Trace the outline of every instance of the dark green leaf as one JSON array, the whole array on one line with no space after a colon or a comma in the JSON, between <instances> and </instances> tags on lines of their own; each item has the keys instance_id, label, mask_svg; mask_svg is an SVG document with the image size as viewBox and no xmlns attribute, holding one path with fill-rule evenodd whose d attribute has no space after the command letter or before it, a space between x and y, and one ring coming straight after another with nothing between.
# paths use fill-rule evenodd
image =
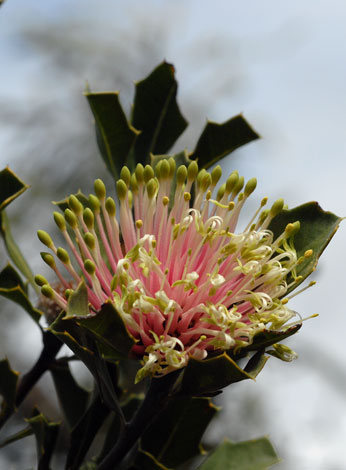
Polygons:
<instances>
[{"instance_id":1,"label":"dark green leaf","mask_svg":"<svg viewBox=\"0 0 346 470\"><path fill-rule=\"evenodd\" d=\"M264 330L260 332L255 335L253 341L250 345L245 347L240 350L240 355L245 351L252 351L261 350L272 345L280 342L296 333L300 329L302 325L298 324L293 326L292 326L285 330L281 331L276 331Z\"/></svg>"},{"instance_id":2,"label":"dark green leaf","mask_svg":"<svg viewBox=\"0 0 346 470\"><path fill-rule=\"evenodd\" d=\"M102 450L97 459L100 463L104 459L114 446L115 442L116 442L119 435L120 429L120 423L119 416L114 413L113 414L111 421L107 430L105 439L104 444ZM126 421L130 421L132 417L137 410L141 404L144 396L133 394L128 397L127 402L122 405L122 408Z\"/></svg>"},{"instance_id":3,"label":"dark green leaf","mask_svg":"<svg viewBox=\"0 0 346 470\"><path fill-rule=\"evenodd\" d=\"M49 464L55 445L59 429L59 423L53 422L48 421L46 417L36 409L32 418L26 419L33 431L35 435L36 439L37 453L37 457L38 463L37 470L49 470Z\"/></svg>"},{"instance_id":4,"label":"dark green leaf","mask_svg":"<svg viewBox=\"0 0 346 470\"><path fill-rule=\"evenodd\" d=\"M78 323L91 332L96 341L107 348L107 354L112 354L107 358L112 359L112 355L116 359L120 356L125 356L127 357L134 343L133 337L129 334L121 317L114 306L111 302L107 302L101 306L101 310L95 315L90 315L86 318L78 318Z\"/></svg>"},{"instance_id":5,"label":"dark green leaf","mask_svg":"<svg viewBox=\"0 0 346 470\"><path fill-rule=\"evenodd\" d=\"M19 248L15 242L11 233L9 222L7 215L5 211L1 211L0 216L0 226L1 234L4 240L7 251L10 257L16 266L19 270L25 277L30 283L38 293L38 288L34 281L34 277L24 257Z\"/></svg>"},{"instance_id":6,"label":"dark green leaf","mask_svg":"<svg viewBox=\"0 0 346 470\"><path fill-rule=\"evenodd\" d=\"M0 360L0 394L2 398L0 417L0 426L5 422L7 418L15 409L15 401L17 384L19 373L11 369L10 365L7 359Z\"/></svg>"},{"instance_id":7,"label":"dark green leaf","mask_svg":"<svg viewBox=\"0 0 346 470\"><path fill-rule=\"evenodd\" d=\"M94 116L96 129L97 140L102 157L109 171L114 178L118 178L122 166L126 164L131 149L135 142L139 132L129 124L119 101L118 92L91 93L87 92L86 96Z\"/></svg>"},{"instance_id":8,"label":"dark green leaf","mask_svg":"<svg viewBox=\"0 0 346 470\"><path fill-rule=\"evenodd\" d=\"M83 205L85 207L89 207L89 202L87 197L79 190L78 192L74 194L77 198ZM62 212L65 211L66 208L69 208L68 199L68 197L60 201L53 201L53 204L59 207Z\"/></svg>"},{"instance_id":9,"label":"dark green leaf","mask_svg":"<svg viewBox=\"0 0 346 470\"><path fill-rule=\"evenodd\" d=\"M93 400L86 412L71 432L71 440L66 463L66 469L71 470L78 470L93 441L102 425L107 417L110 411L102 402L98 394Z\"/></svg>"},{"instance_id":10,"label":"dark green leaf","mask_svg":"<svg viewBox=\"0 0 346 470\"><path fill-rule=\"evenodd\" d=\"M142 436L140 445L141 449L151 454L158 461L162 464L168 467L174 467L179 465L200 453L200 442L203 434L210 421L216 413L217 409L208 398L176 397L170 401L168 405L158 417L148 428Z\"/></svg>"},{"instance_id":11,"label":"dark green leaf","mask_svg":"<svg viewBox=\"0 0 346 470\"><path fill-rule=\"evenodd\" d=\"M30 426L12 435L0 443L0 448L2 448L12 443L22 439L29 436L33 434L33 431L31 427Z\"/></svg>"},{"instance_id":12,"label":"dark green leaf","mask_svg":"<svg viewBox=\"0 0 346 470\"><path fill-rule=\"evenodd\" d=\"M77 383L70 370L68 362L56 362L50 367L56 391L59 399L60 405L66 417L68 423L71 428L77 423L85 411L86 407L88 403L90 394Z\"/></svg>"},{"instance_id":13,"label":"dark green leaf","mask_svg":"<svg viewBox=\"0 0 346 470\"><path fill-rule=\"evenodd\" d=\"M139 450L136 457L133 468L136 470L172 470L162 464L152 455L148 452L141 449L139 449Z\"/></svg>"},{"instance_id":14,"label":"dark green leaf","mask_svg":"<svg viewBox=\"0 0 346 470\"><path fill-rule=\"evenodd\" d=\"M234 443L230 441L226 441L219 446L206 460L197 470L267 470L273 465L277 464L279 460L270 442L267 438L259 438L259 439L238 443Z\"/></svg>"},{"instance_id":15,"label":"dark green leaf","mask_svg":"<svg viewBox=\"0 0 346 470\"><path fill-rule=\"evenodd\" d=\"M233 383L248 379L254 379L263 367L266 360L266 358L261 359L261 367L253 371L248 371L241 369L239 365L225 352L215 357L202 360L196 360L191 358L184 371L181 390L183 394L198 396L211 394Z\"/></svg>"},{"instance_id":16,"label":"dark green leaf","mask_svg":"<svg viewBox=\"0 0 346 470\"><path fill-rule=\"evenodd\" d=\"M77 289L71 294L68 300L67 307L67 314L65 318L75 317L86 316L90 314L88 303L88 293L86 285L83 280L79 285Z\"/></svg>"},{"instance_id":17,"label":"dark green leaf","mask_svg":"<svg viewBox=\"0 0 346 470\"><path fill-rule=\"evenodd\" d=\"M29 186L19 179L19 177L8 167L0 171L0 211L2 210L10 203L26 190Z\"/></svg>"},{"instance_id":18,"label":"dark green leaf","mask_svg":"<svg viewBox=\"0 0 346 470\"><path fill-rule=\"evenodd\" d=\"M190 156L191 159L198 160L199 166L207 168L209 167L236 149L254 140L259 138L259 136L251 127L242 115L238 115L221 124L209 121L208 121L198 141L195 149Z\"/></svg>"},{"instance_id":19,"label":"dark green leaf","mask_svg":"<svg viewBox=\"0 0 346 470\"><path fill-rule=\"evenodd\" d=\"M115 382L117 378L117 369L115 364L107 364L104 359L100 356L99 349L95 338L90 332L79 325L75 319L64 318L63 313L50 325L49 330L71 349L74 353L86 366L94 377L100 392L102 398L109 408L117 413L119 412L117 393Z\"/></svg>"},{"instance_id":20,"label":"dark green leaf","mask_svg":"<svg viewBox=\"0 0 346 470\"><path fill-rule=\"evenodd\" d=\"M31 317L37 323L41 317L42 312L34 307L31 303L25 291L25 288L18 274L11 265L7 265L0 273L0 295L7 298L16 303L20 305Z\"/></svg>"},{"instance_id":21,"label":"dark green leaf","mask_svg":"<svg viewBox=\"0 0 346 470\"><path fill-rule=\"evenodd\" d=\"M282 210L271 222L268 228L273 232L276 238L284 231L287 224L300 220L300 229L294 238L294 244L298 257L303 256L306 250L313 249L313 255L308 258L296 268L297 275L302 277L302 281L315 269L319 258L335 233L342 219L330 212L324 212L317 202L309 202L290 210ZM288 291L292 290L300 283L298 283Z\"/></svg>"},{"instance_id":22,"label":"dark green leaf","mask_svg":"<svg viewBox=\"0 0 346 470\"><path fill-rule=\"evenodd\" d=\"M181 114L176 101L177 83L174 77L174 67L170 64L164 62L157 67L150 75L143 80L136 83L136 90L132 118L132 125L137 129L142 131L135 144L135 162L149 163L149 159L150 153L157 154L165 154L185 129L188 123Z\"/></svg>"}]
</instances>

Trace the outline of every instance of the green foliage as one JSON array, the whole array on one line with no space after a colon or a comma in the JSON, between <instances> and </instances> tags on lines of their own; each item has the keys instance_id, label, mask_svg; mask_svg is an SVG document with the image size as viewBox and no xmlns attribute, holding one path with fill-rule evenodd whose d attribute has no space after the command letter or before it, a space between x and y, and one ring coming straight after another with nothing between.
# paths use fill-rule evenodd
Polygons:
<instances>
[{"instance_id":1,"label":"green foliage","mask_svg":"<svg viewBox=\"0 0 346 470\"><path fill-rule=\"evenodd\" d=\"M206 460L197 470L267 470L273 465L279 462L279 460L272 446L267 438L262 438L254 440L238 443L234 443L230 441L226 441L219 446Z\"/></svg>"},{"instance_id":2,"label":"green foliage","mask_svg":"<svg viewBox=\"0 0 346 470\"><path fill-rule=\"evenodd\" d=\"M138 136L139 132L129 124L120 104L118 93L114 92L93 93L87 92L86 95L95 119L96 135L101 155L109 172L117 179L119 178L119 169L128 162L130 153Z\"/></svg>"},{"instance_id":3,"label":"green foliage","mask_svg":"<svg viewBox=\"0 0 346 470\"><path fill-rule=\"evenodd\" d=\"M11 369L10 365L7 359L0 360L0 394L2 397L1 409L0 414L0 428L5 421L6 421L8 417L15 409L16 390L19 373Z\"/></svg>"},{"instance_id":4,"label":"green foliage","mask_svg":"<svg viewBox=\"0 0 346 470\"><path fill-rule=\"evenodd\" d=\"M187 126L187 122L180 112L176 101L177 87L178 86L174 76L174 67L170 64L163 62L146 78L136 83L136 89L133 109L132 114L132 123L135 128L140 130L141 132L135 145L134 158L134 162L147 163L150 154L166 154L171 147Z\"/></svg>"},{"instance_id":5,"label":"green foliage","mask_svg":"<svg viewBox=\"0 0 346 470\"><path fill-rule=\"evenodd\" d=\"M0 295L7 298L12 301L20 305L30 316L37 323L41 317L42 313L41 311L33 306L27 294L27 290L20 277L13 267L11 265L7 265L0 273Z\"/></svg>"},{"instance_id":6,"label":"green foliage","mask_svg":"<svg viewBox=\"0 0 346 470\"><path fill-rule=\"evenodd\" d=\"M121 107L118 96L118 92L93 93L88 90L86 94L91 110L94 115L97 139L101 155L106 164L107 168L114 177L118 179L122 165L127 165L132 171L138 162L144 165L168 157L167 153L186 128L188 124L180 111L176 98L178 85L176 80L174 67L168 63L164 62L159 65L144 79L135 84L135 94L131 117L128 121ZM200 167L207 168L241 146L258 138L258 134L252 129L243 116L239 115L221 124L211 122L207 123L198 141L194 151L190 155L185 151L173 155L178 165L186 163L191 159L198 159Z\"/></svg>"},{"instance_id":7,"label":"green foliage","mask_svg":"<svg viewBox=\"0 0 346 470\"><path fill-rule=\"evenodd\" d=\"M68 424L72 429L83 415L85 411L91 395L77 383L70 370L69 364L68 362L59 360L54 363L50 368L54 383L55 388L59 399L60 404L66 418Z\"/></svg>"},{"instance_id":8,"label":"green foliage","mask_svg":"<svg viewBox=\"0 0 346 470\"><path fill-rule=\"evenodd\" d=\"M268 228L273 231L275 236L279 236L284 230L288 223L292 223L296 221L300 221L300 229L294 238L294 245L298 256L304 256L305 251L312 249L314 253L299 265L296 270L298 276L302 276L301 282L315 270L319 258L335 233L342 219L331 212L324 212L317 202L310 202L289 210L282 210L272 221ZM292 290L297 286L293 286L290 290Z\"/></svg>"},{"instance_id":9,"label":"green foliage","mask_svg":"<svg viewBox=\"0 0 346 470\"><path fill-rule=\"evenodd\" d=\"M72 430L70 437L70 445L66 462L66 468L70 470L78 470L80 466L83 462L86 455L100 428L104 423L110 412L109 408L101 401L100 397L97 393L81 418L76 424ZM113 436L113 445L116 438L116 436Z\"/></svg>"},{"instance_id":10,"label":"green foliage","mask_svg":"<svg viewBox=\"0 0 346 470\"><path fill-rule=\"evenodd\" d=\"M238 115L221 124L210 121L208 121L196 145L195 149L190 156L191 159L198 160L199 165L203 167L208 168L227 155L241 146L259 138L259 136L251 127L247 122L242 115Z\"/></svg>"},{"instance_id":11,"label":"green foliage","mask_svg":"<svg viewBox=\"0 0 346 470\"><path fill-rule=\"evenodd\" d=\"M15 199L23 193L29 186L24 183L8 166L0 172L0 212L9 204Z\"/></svg>"},{"instance_id":12,"label":"green foliage","mask_svg":"<svg viewBox=\"0 0 346 470\"><path fill-rule=\"evenodd\" d=\"M248 362L249 367L242 368L225 352L215 357L208 358L203 360L198 360L191 358L185 368L181 388L181 393L189 395L209 395L214 393L227 386L240 381L248 379L254 379L263 368L268 358L260 351L256 357L256 361Z\"/></svg>"},{"instance_id":13,"label":"green foliage","mask_svg":"<svg viewBox=\"0 0 346 470\"><path fill-rule=\"evenodd\" d=\"M37 456L38 463L37 470L44 470L49 469L49 465L56 442L57 437L60 424L61 423L51 422L41 413L36 409L35 409L32 417L25 420L28 422L34 433L36 438Z\"/></svg>"},{"instance_id":14,"label":"green foliage","mask_svg":"<svg viewBox=\"0 0 346 470\"><path fill-rule=\"evenodd\" d=\"M140 443L141 452L136 459L136 464L138 468L142 468L141 463L144 451L146 456L150 455L159 463L170 468L175 467L194 457L201 453L200 442L204 432L217 410L209 398L177 397L168 403L168 405L158 418L147 429L143 434Z\"/></svg>"}]
</instances>

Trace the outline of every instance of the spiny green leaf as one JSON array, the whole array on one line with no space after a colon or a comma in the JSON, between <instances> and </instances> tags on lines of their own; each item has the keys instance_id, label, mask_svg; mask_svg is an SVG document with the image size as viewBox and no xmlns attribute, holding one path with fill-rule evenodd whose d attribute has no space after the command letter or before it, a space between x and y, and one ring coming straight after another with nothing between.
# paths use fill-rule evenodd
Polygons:
<instances>
[{"instance_id":1,"label":"spiny green leaf","mask_svg":"<svg viewBox=\"0 0 346 470\"><path fill-rule=\"evenodd\" d=\"M312 249L314 253L303 262L297 266L296 271L298 276L302 276L301 283L315 269L319 258L335 233L342 219L330 212L323 211L317 202L310 202L289 210L282 210L271 222L268 228L273 232L276 238L284 231L287 224L292 223L296 221L300 221L300 229L294 237L294 244L298 257L303 256L307 250ZM293 290L300 283L296 283L296 285L290 288L289 292Z\"/></svg>"},{"instance_id":2,"label":"spiny green leaf","mask_svg":"<svg viewBox=\"0 0 346 470\"><path fill-rule=\"evenodd\" d=\"M95 336L89 331L77 323L75 319L64 318L64 312L50 325L49 330L71 349L74 353L87 367L95 379L103 400L111 410L118 412L117 397L117 391L114 383L117 377L116 370L117 368L115 364L108 364L101 355L99 349ZM113 350L113 355L119 354ZM112 369L111 374L109 369Z\"/></svg>"},{"instance_id":3,"label":"spiny green leaf","mask_svg":"<svg viewBox=\"0 0 346 470\"><path fill-rule=\"evenodd\" d=\"M0 448L2 448L12 443L22 439L29 436L33 434L33 431L31 427L29 426L14 434L10 436L0 443Z\"/></svg>"},{"instance_id":4,"label":"spiny green leaf","mask_svg":"<svg viewBox=\"0 0 346 470\"><path fill-rule=\"evenodd\" d=\"M133 466L134 470L172 470L159 462L155 457L148 452L140 448L139 449Z\"/></svg>"},{"instance_id":5,"label":"spiny green leaf","mask_svg":"<svg viewBox=\"0 0 346 470\"><path fill-rule=\"evenodd\" d=\"M0 295L7 298L12 301L20 305L31 317L36 323L41 319L42 312L36 308L32 305L26 292L25 291L25 287L20 277L11 265L7 265L0 273Z\"/></svg>"},{"instance_id":6,"label":"spiny green leaf","mask_svg":"<svg viewBox=\"0 0 346 470\"><path fill-rule=\"evenodd\" d=\"M106 303L102 305L101 310L95 315L89 316L85 318L78 318L78 322L85 328L90 331L97 342L107 347L107 351L109 352L113 351L114 359L119 358L119 354L127 357L134 343L134 339L127 330L121 317L112 303L107 301Z\"/></svg>"},{"instance_id":7,"label":"spiny green leaf","mask_svg":"<svg viewBox=\"0 0 346 470\"><path fill-rule=\"evenodd\" d=\"M121 429L120 424L119 416L113 413L112 419L107 429L106 435L104 443L102 450L97 458L97 462L101 462L112 449L119 435L120 429ZM121 406L125 419L129 422L139 407L143 400L143 395L132 394L127 397L127 401Z\"/></svg>"},{"instance_id":8,"label":"spiny green leaf","mask_svg":"<svg viewBox=\"0 0 346 470\"><path fill-rule=\"evenodd\" d=\"M19 373L11 369L9 362L6 358L0 361L0 394L2 398L0 417L0 428L8 417L15 409L15 400L17 384Z\"/></svg>"},{"instance_id":9,"label":"spiny green leaf","mask_svg":"<svg viewBox=\"0 0 346 470\"><path fill-rule=\"evenodd\" d=\"M80 420L75 426L71 433L70 446L67 456L66 468L70 470L78 470L96 435L98 431L109 414L110 411L102 402L99 395L96 395L87 410Z\"/></svg>"},{"instance_id":10,"label":"spiny green leaf","mask_svg":"<svg viewBox=\"0 0 346 470\"><path fill-rule=\"evenodd\" d=\"M195 149L190 156L191 159L198 160L199 166L207 168L209 167L236 149L254 140L259 138L259 136L251 127L242 115L238 115L221 124L210 121L208 121L198 141Z\"/></svg>"},{"instance_id":11,"label":"spiny green leaf","mask_svg":"<svg viewBox=\"0 0 346 470\"><path fill-rule=\"evenodd\" d=\"M273 465L277 464L279 460L269 440L265 437L254 440L238 443L234 443L230 441L226 441L219 446L206 460L197 470L267 470Z\"/></svg>"},{"instance_id":12,"label":"spiny green leaf","mask_svg":"<svg viewBox=\"0 0 346 470\"><path fill-rule=\"evenodd\" d=\"M74 292L70 296L68 300L67 307L67 314L65 318L85 316L91 314L88 306L88 293L86 285L84 281L82 281Z\"/></svg>"},{"instance_id":13,"label":"spiny green leaf","mask_svg":"<svg viewBox=\"0 0 346 470\"><path fill-rule=\"evenodd\" d=\"M19 248L15 242L11 233L9 222L7 215L5 211L0 211L0 228L1 234L4 240L7 251L11 259L19 270L30 283L37 293L38 291L37 285L35 283L33 274L29 266Z\"/></svg>"},{"instance_id":14,"label":"spiny green leaf","mask_svg":"<svg viewBox=\"0 0 346 470\"><path fill-rule=\"evenodd\" d=\"M177 83L174 76L174 67L170 64L164 62L156 68L143 80L136 83L136 90L132 118L132 125L137 129L142 131L135 144L135 153L134 160L136 163L140 162L144 164L149 163L149 157L150 153L157 154L165 154L185 129L187 125L187 122L180 112L176 101L177 87Z\"/></svg>"},{"instance_id":15,"label":"spiny green leaf","mask_svg":"<svg viewBox=\"0 0 346 470\"><path fill-rule=\"evenodd\" d=\"M200 453L200 442L204 431L215 414L217 409L208 398L175 397L148 428L144 433L142 437L140 446L142 450L150 453L160 463L168 467L175 467L181 464Z\"/></svg>"},{"instance_id":16,"label":"spiny green leaf","mask_svg":"<svg viewBox=\"0 0 346 470\"><path fill-rule=\"evenodd\" d=\"M89 207L89 202L87 197L79 190L78 192L73 195L77 197L77 198L83 205L85 207ZM60 201L53 201L53 204L59 207L61 211L65 211L65 209L69 208L68 200L69 198L68 197Z\"/></svg>"},{"instance_id":17,"label":"spiny green leaf","mask_svg":"<svg viewBox=\"0 0 346 470\"><path fill-rule=\"evenodd\" d=\"M36 439L37 454L38 466L37 465L38 470L44 470L49 469L49 464L55 445L59 429L60 424L56 422L52 422L48 420L45 416L36 409L35 409L32 417L26 420L31 427L35 435Z\"/></svg>"},{"instance_id":18,"label":"spiny green leaf","mask_svg":"<svg viewBox=\"0 0 346 470\"><path fill-rule=\"evenodd\" d=\"M252 351L261 350L272 345L280 342L294 334L301 328L302 324L301 323L290 327L285 330L281 331L273 331L264 329L262 332L257 333L254 337L253 342L248 346L243 348L238 352L241 354L245 351ZM233 358L238 356L236 354Z\"/></svg>"},{"instance_id":19,"label":"spiny green leaf","mask_svg":"<svg viewBox=\"0 0 346 470\"><path fill-rule=\"evenodd\" d=\"M71 428L76 424L84 413L89 400L90 394L77 383L70 370L68 362L54 362L50 369L61 407Z\"/></svg>"},{"instance_id":20,"label":"spiny green leaf","mask_svg":"<svg viewBox=\"0 0 346 470\"><path fill-rule=\"evenodd\" d=\"M263 367L267 359L266 357L261 358L260 366L253 370L248 371L242 368L225 352L220 355L202 360L190 359L188 364L185 368L181 387L181 393L196 396L212 394L225 387L233 383L248 379L254 379Z\"/></svg>"},{"instance_id":21,"label":"spiny green leaf","mask_svg":"<svg viewBox=\"0 0 346 470\"><path fill-rule=\"evenodd\" d=\"M85 94L94 116L96 129L97 140L102 157L110 173L117 179L121 169L127 162L129 154L136 140L139 133L136 129L129 124L119 101L118 92L109 92L95 93L87 92Z\"/></svg>"},{"instance_id":22,"label":"spiny green leaf","mask_svg":"<svg viewBox=\"0 0 346 470\"><path fill-rule=\"evenodd\" d=\"M7 167L0 172L0 211L2 210L9 204L26 190L30 187L24 183L9 167Z\"/></svg>"}]
</instances>

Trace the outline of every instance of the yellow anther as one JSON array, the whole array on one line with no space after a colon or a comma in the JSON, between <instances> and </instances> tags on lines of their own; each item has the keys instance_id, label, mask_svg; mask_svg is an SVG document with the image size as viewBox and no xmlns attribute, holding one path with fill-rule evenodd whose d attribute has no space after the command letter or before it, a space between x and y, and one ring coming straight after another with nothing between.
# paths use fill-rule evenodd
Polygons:
<instances>
[{"instance_id":1,"label":"yellow anther","mask_svg":"<svg viewBox=\"0 0 346 470\"><path fill-rule=\"evenodd\" d=\"M184 195L184 199L186 202L190 201L191 197L191 194L189 192L185 192Z\"/></svg>"},{"instance_id":2,"label":"yellow anther","mask_svg":"<svg viewBox=\"0 0 346 470\"><path fill-rule=\"evenodd\" d=\"M128 167L124 166L123 166L120 173L120 179L122 179L129 188L131 177L131 173Z\"/></svg>"},{"instance_id":3,"label":"yellow anther","mask_svg":"<svg viewBox=\"0 0 346 470\"><path fill-rule=\"evenodd\" d=\"M106 200L105 207L108 214L112 217L114 217L116 214L116 205L114 200L110 197L109 196Z\"/></svg>"},{"instance_id":4,"label":"yellow anther","mask_svg":"<svg viewBox=\"0 0 346 470\"><path fill-rule=\"evenodd\" d=\"M304 257L307 258L311 257L313 253L313 250L311 249L307 250L306 250L304 254Z\"/></svg>"},{"instance_id":5,"label":"yellow anther","mask_svg":"<svg viewBox=\"0 0 346 470\"><path fill-rule=\"evenodd\" d=\"M52 249L54 246L52 239L48 233L42 230L38 230L37 233L39 240L45 245L49 248Z\"/></svg>"},{"instance_id":6,"label":"yellow anther","mask_svg":"<svg viewBox=\"0 0 346 470\"><path fill-rule=\"evenodd\" d=\"M149 165L146 165L144 169L143 174L144 182L147 183L155 176L153 168Z\"/></svg>"},{"instance_id":7,"label":"yellow anther","mask_svg":"<svg viewBox=\"0 0 346 470\"><path fill-rule=\"evenodd\" d=\"M136 220L135 225L136 223L136 228L138 229L142 228L143 224L143 221L141 219L137 219L139 220Z\"/></svg>"},{"instance_id":8,"label":"yellow anther","mask_svg":"<svg viewBox=\"0 0 346 470\"><path fill-rule=\"evenodd\" d=\"M195 180L198 173L198 165L196 161L192 161L189 165L187 171L187 180L191 182Z\"/></svg>"},{"instance_id":9,"label":"yellow anther","mask_svg":"<svg viewBox=\"0 0 346 470\"><path fill-rule=\"evenodd\" d=\"M140 163L139 162L136 166L135 173L136 179L138 184L141 185L143 184L144 180L144 168L142 164Z\"/></svg>"},{"instance_id":10,"label":"yellow anther","mask_svg":"<svg viewBox=\"0 0 346 470\"><path fill-rule=\"evenodd\" d=\"M116 188L118 197L120 201L125 200L128 192L128 188L124 180L121 179L116 182Z\"/></svg>"},{"instance_id":11,"label":"yellow anther","mask_svg":"<svg viewBox=\"0 0 346 470\"><path fill-rule=\"evenodd\" d=\"M101 179L96 179L94 183L94 190L96 195L99 200L104 200L106 196L106 189L105 185Z\"/></svg>"},{"instance_id":12,"label":"yellow anther","mask_svg":"<svg viewBox=\"0 0 346 470\"><path fill-rule=\"evenodd\" d=\"M80 215L83 211L83 205L78 199L75 195L71 195L68 200L69 206L73 212L77 215Z\"/></svg>"}]
</instances>

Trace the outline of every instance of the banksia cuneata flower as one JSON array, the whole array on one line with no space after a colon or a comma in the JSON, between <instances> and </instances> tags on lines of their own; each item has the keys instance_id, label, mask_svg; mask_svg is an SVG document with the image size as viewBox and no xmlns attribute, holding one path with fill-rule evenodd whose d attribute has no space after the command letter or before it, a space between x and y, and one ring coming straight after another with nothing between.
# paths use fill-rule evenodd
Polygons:
<instances>
[{"instance_id":1,"label":"banksia cuneata flower","mask_svg":"<svg viewBox=\"0 0 346 470\"><path fill-rule=\"evenodd\" d=\"M115 200L106 196L106 188L101 180L95 180L95 195L89 195L88 207L84 207L77 197L72 195L68 200L69 205L64 214L54 213L55 221L66 240L69 250L55 246L50 236L44 231L38 231L39 238L55 255L43 253L42 258L55 272L66 291L65 295L60 294L39 277L38 281L43 293L65 309L72 285L76 286L84 279L87 286L91 314L96 315L104 302L110 299L136 342L132 349L132 355L142 359L142 367L137 375L138 380L147 375L162 375L186 365L190 357L203 360L213 350L237 350L252 343L254 336L264 330L282 331L296 313L287 307L287 291L301 280L294 271L304 257L298 259L293 243L294 234L299 230L299 221L288 224L282 234L276 238L268 228L271 221L283 208L284 202L280 198L267 210L262 209L268 199L262 200L257 211L242 231L236 230L239 214L246 201L256 188L256 179L250 179L244 186L244 180L235 170L216 192L216 186L221 176L221 167L216 167L210 174L205 170L199 171L196 161L177 169L173 158L159 162L155 168L138 164L133 175L125 166L121 172L121 179L116 183L120 206L117 220ZM56 257L69 275L67 279L56 261ZM305 258L313 254L309 249L305 254Z\"/></svg>"}]
</instances>

